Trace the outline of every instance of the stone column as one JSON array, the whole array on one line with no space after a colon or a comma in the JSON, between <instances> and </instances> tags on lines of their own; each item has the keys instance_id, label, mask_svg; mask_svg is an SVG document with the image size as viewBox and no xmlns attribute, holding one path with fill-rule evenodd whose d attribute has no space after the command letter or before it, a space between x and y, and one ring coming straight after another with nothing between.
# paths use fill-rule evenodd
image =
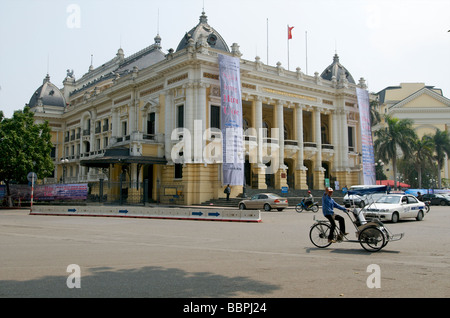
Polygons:
<instances>
[{"instance_id":1,"label":"stone column","mask_svg":"<svg viewBox=\"0 0 450 318\"><path fill-rule=\"evenodd\" d=\"M295 124L296 138L298 145L299 149L297 153L297 164L295 170L295 189L307 189L307 169L304 165L303 140L303 106L299 104L295 104Z\"/></svg>"},{"instance_id":2,"label":"stone column","mask_svg":"<svg viewBox=\"0 0 450 318\"><path fill-rule=\"evenodd\" d=\"M313 115L314 133L314 140L316 144L317 150L315 161L314 176L314 189L320 190L324 188L324 170L322 167L322 151L321 128L321 115L319 107L314 107Z\"/></svg>"},{"instance_id":3,"label":"stone column","mask_svg":"<svg viewBox=\"0 0 450 318\"><path fill-rule=\"evenodd\" d=\"M265 179L266 167L263 163L263 145L264 143L262 127L262 97L258 96L255 96L254 105L255 103L255 127L257 134L257 153L256 164L252 164L253 170L253 175L256 176L256 184L253 185L258 189L267 189L267 185Z\"/></svg>"},{"instance_id":4,"label":"stone column","mask_svg":"<svg viewBox=\"0 0 450 318\"><path fill-rule=\"evenodd\" d=\"M171 136L173 128L174 120L174 98L173 94L175 93L170 89L165 91L164 123L165 127L164 128L164 140L165 148L164 150L166 159L168 162L168 164L173 164L171 154L172 145Z\"/></svg>"},{"instance_id":5,"label":"stone column","mask_svg":"<svg viewBox=\"0 0 450 318\"><path fill-rule=\"evenodd\" d=\"M278 101L276 104L276 123L279 133L278 140L279 138L279 168L275 175L275 188L280 189L287 186L287 168L284 164L284 113L284 109L282 101Z\"/></svg>"},{"instance_id":6,"label":"stone column","mask_svg":"<svg viewBox=\"0 0 450 318\"><path fill-rule=\"evenodd\" d=\"M189 132L191 139L190 145L193 146L194 124L195 115L194 94L194 85L191 81L184 86L186 90L186 99L184 107L184 126ZM188 152L184 150L185 158L185 163L192 163L192 149ZM191 154L191 158L186 156L187 152ZM184 136L185 139L188 136Z\"/></svg>"}]
</instances>

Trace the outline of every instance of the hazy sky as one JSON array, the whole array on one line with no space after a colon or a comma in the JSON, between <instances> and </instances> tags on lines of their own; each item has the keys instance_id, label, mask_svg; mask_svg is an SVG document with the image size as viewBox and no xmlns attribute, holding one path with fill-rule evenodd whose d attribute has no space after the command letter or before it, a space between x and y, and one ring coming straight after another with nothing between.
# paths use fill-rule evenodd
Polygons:
<instances>
[{"instance_id":1,"label":"hazy sky","mask_svg":"<svg viewBox=\"0 0 450 318\"><path fill-rule=\"evenodd\" d=\"M342 64L348 69L356 81L364 76L371 92L377 92L388 86L398 85L403 82L420 82L443 89L444 96L450 98L450 31L450 0L276 0L188 0L88 0L0 0L0 109L10 118L14 110L21 109L29 100L48 72L53 83L61 88L67 69L73 69L77 79L87 72L93 55L93 66L97 67L114 58L120 46L126 57L154 43L154 37L159 33L162 39L163 52L177 47L184 34L196 25L204 7L210 25L220 33L228 45L238 42L243 59L252 60L258 55L264 63L275 65L279 60L284 68L288 69L288 52L287 25L293 26L293 39L289 41L289 69L294 72L297 66L309 74L320 73L330 64L336 51Z\"/></svg>"}]
</instances>

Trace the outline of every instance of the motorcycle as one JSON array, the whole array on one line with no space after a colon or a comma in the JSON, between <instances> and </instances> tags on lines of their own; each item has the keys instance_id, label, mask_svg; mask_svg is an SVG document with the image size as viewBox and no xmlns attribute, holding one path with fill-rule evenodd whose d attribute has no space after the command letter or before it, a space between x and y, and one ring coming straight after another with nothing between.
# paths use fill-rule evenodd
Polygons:
<instances>
[{"instance_id":1,"label":"motorcycle","mask_svg":"<svg viewBox=\"0 0 450 318\"><path fill-rule=\"evenodd\" d=\"M295 210L299 213L303 212L303 210L307 211L311 211L315 213L319 210L319 207L318 202L311 202L305 203L305 199L302 199L302 201L296 205Z\"/></svg>"},{"instance_id":2,"label":"motorcycle","mask_svg":"<svg viewBox=\"0 0 450 318\"><path fill-rule=\"evenodd\" d=\"M425 205L426 213L428 213L430 211L431 201L424 201Z\"/></svg>"}]
</instances>

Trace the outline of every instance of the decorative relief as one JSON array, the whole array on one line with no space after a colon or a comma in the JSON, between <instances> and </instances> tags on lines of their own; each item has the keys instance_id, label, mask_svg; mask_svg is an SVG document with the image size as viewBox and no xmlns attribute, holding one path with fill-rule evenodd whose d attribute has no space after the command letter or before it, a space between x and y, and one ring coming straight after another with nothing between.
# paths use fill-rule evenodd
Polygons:
<instances>
[{"instance_id":1,"label":"decorative relief","mask_svg":"<svg viewBox=\"0 0 450 318\"><path fill-rule=\"evenodd\" d=\"M203 77L212 79L217 80L219 80L219 75L205 72L203 73Z\"/></svg>"},{"instance_id":2,"label":"decorative relief","mask_svg":"<svg viewBox=\"0 0 450 318\"><path fill-rule=\"evenodd\" d=\"M178 82L184 79L188 78L188 74L186 73L184 74L183 74L179 76L167 80L168 85Z\"/></svg>"},{"instance_id":3,"label":"decorative relief","mask_svg":"<svg viewBox=\"0 0 450 318\"><path fill-rule=\"evenodd\" d=\"M312 97L298 94L290 93L278 90L267 88L262 88L262 91L274 94L291 97L301 99L312 101L317 101L317 98Z\"/></svg>"},{"instance_id":4,"label":"decorative relief","mask_svg":"<svg viewBox=\"0 0 450 318\"><path fill-rule=\"evenodd\" d=\"M123 102L127 101L131 99L131 95L124 97L114 101L114 105L116 105Z\"/></svg>"},{"instance_id":5,"label":"decorative relief","mask_svg":"<svg viewBox=\"0 0 450 318\"><path fill-rule=\"evenodd\" d=\"M163 89L164 87L164 85L160 85L143 91L141 92L140 92L139 96L142 97L153 93Z\"/></svg>"}]
</instances>

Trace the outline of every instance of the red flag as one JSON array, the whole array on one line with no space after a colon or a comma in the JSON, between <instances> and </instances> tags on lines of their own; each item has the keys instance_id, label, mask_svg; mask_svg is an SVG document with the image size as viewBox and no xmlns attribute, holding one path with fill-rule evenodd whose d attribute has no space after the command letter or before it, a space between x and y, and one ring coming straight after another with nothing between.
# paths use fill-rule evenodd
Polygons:
<instances>
[{"instance_id":1,"label":"red flag","mask_svg":"<svg viewBox=\"0 0 450 318\"><path fill-rule=\"evenodd\" d=\"M288 39L292 39L292 29L295 27L289 27L289 24L288 27Z\"/></svg>"}]
</instances>

